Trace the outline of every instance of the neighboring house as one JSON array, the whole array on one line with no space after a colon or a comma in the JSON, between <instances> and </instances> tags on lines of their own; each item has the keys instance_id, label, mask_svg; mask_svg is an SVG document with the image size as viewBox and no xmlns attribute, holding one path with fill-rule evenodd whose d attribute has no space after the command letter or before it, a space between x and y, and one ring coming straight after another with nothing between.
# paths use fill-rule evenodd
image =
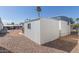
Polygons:
<instances>
[{"instance_id":1,"label":"neighboring house","mask_svg":"<svg viewBox=\"0 0 79 59\"><path fill-rule=\"evenodd\" d=\"M12 24L14 25L4 25L4 28L7 28L8 30L17 29L22 29L22 25Z\"/></svg>"},{"instance_id":2,"label":"neighboring house","mask_svg":"<svg viewBox=\"0 0 79 59\"><path fill-rule=\"evenodd\" d=\"M57 39L61 36L64 36L70 34L70 23L66 21L60 19L60 20L52 18L39 18L41 19L37 19L26 21L24 24L24 35L30 39L38 44L44 44L44 43L52 41Z\"/></svg>"}]
</instances>

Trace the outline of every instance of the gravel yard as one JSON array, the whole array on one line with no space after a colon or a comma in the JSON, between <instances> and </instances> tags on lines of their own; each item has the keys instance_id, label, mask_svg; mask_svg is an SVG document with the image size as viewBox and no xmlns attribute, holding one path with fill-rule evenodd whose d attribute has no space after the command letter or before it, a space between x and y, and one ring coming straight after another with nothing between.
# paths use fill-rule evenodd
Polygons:
<instances>
[{"instance_id":1,"label":"gravel yard","mask_svg":"<svg viewBox=\"0 0 79 59\"><path fill-rule=\"evenodd\" d=\"M39 45L35 43L21 34L21 30L12 30L10 31L5 35L1 37L0 35L0 47L3 47L2 48L0 48L0 52L5 52L8 53L6 52L20 53L42 53L40 52L45 53L53 53L51 52L55 53L59 53L72 52L79 52L79 43L78 45L79 37L76 35L71 35L63 37L54 41L52 41L42 45ZM1 49L3 48L3 51Z\"/></svg>"}]
</instances>

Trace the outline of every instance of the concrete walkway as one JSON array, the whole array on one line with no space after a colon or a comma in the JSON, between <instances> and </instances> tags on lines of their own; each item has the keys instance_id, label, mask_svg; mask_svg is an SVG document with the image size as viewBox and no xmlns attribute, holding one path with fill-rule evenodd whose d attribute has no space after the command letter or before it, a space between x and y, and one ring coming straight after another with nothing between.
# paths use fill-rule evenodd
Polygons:
<instances>
[{"instance_id":1,"label":"concrete walkway","mask_svg":"<svg viewBox=\"0 0 79 59\"><path fill-rule=\"evenodd\" d=\"M24 36L20 34L22 32L19 30L11 30L13 31L8 31L10 32L5 35L6 36L0 37L0 47L6 48L7 50L12 52L15 53L15 52L18 53L34 53L32 52L37 53L43 52L41 53L45 52L46 53L53 53L51 52L55 53L59 53L72 52L79 52L79 44L76 43L79 41L75 41L79 39L79 37L77 36L69 36L63 37L57 41L55 41L51 42L51 44L53 44L51 48L50 44L49 45L50 46L47 46L49 44L48 43L46 43L47 45L40 45L37 44L32 41ZM64 44L65 41L67 43ZM59 43L63 42L62 44ZM58 47L55 47L56 45ZM59 48L62 47L62 49ZM72 47L74 48L69 48ZM60 44L60 46L58 45ZM54 44L55 46L53 46Z\"/></svg>"}]
</instances>

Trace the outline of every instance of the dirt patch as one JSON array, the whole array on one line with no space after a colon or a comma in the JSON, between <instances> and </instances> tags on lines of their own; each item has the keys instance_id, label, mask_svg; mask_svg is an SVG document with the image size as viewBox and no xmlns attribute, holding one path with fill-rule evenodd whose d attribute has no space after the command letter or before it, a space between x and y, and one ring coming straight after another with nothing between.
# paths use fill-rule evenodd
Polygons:
<instances>
[{"instance_id":1,"label":"dirt patch","mask_svg":"<svg viewBox=\"0 0 79 59\"><path fill-rule=\"evenodd\" d=\"M34 42L30 39L29 39L26 37L18 33L21 33L21 30L11 30L13 31L8 31L10 32L6 35L2 37L0 37L0 45L2 48L1 49L5 52L7 50L11 52L18 53L61 53L68 52L72 52L73 48L75 53L76 52L79 51L79 45L77 45L77 46L76 45L78 41L75 40L79 40L79 37L74 35L64 36L66 37L61 37L61 39L58 39L49 43L47 43L44 45L39 45ZM75 46L78 48L75 49Z\"/></svg>"}]
</instances>

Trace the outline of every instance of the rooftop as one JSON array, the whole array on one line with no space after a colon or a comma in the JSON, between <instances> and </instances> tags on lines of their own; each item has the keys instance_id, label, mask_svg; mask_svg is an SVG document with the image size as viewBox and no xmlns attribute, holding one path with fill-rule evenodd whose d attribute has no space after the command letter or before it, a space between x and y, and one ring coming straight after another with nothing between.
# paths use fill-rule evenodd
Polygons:
<instances>
[{"instance_id":1,"label":"rooftop","mask_svg":"<svg viewBox=\"0 0 79 59\"><path fill-rule=\"evenodd\" d=\"M24 22L29 22L36 21L42 19L51 19L60 20L67 21L69 24L69 22L72 23L74 22L68 17L64 16L58 16L56 17L46 18L42 18L32 19L28 19Z\"/></svg>"}]
</instances>

